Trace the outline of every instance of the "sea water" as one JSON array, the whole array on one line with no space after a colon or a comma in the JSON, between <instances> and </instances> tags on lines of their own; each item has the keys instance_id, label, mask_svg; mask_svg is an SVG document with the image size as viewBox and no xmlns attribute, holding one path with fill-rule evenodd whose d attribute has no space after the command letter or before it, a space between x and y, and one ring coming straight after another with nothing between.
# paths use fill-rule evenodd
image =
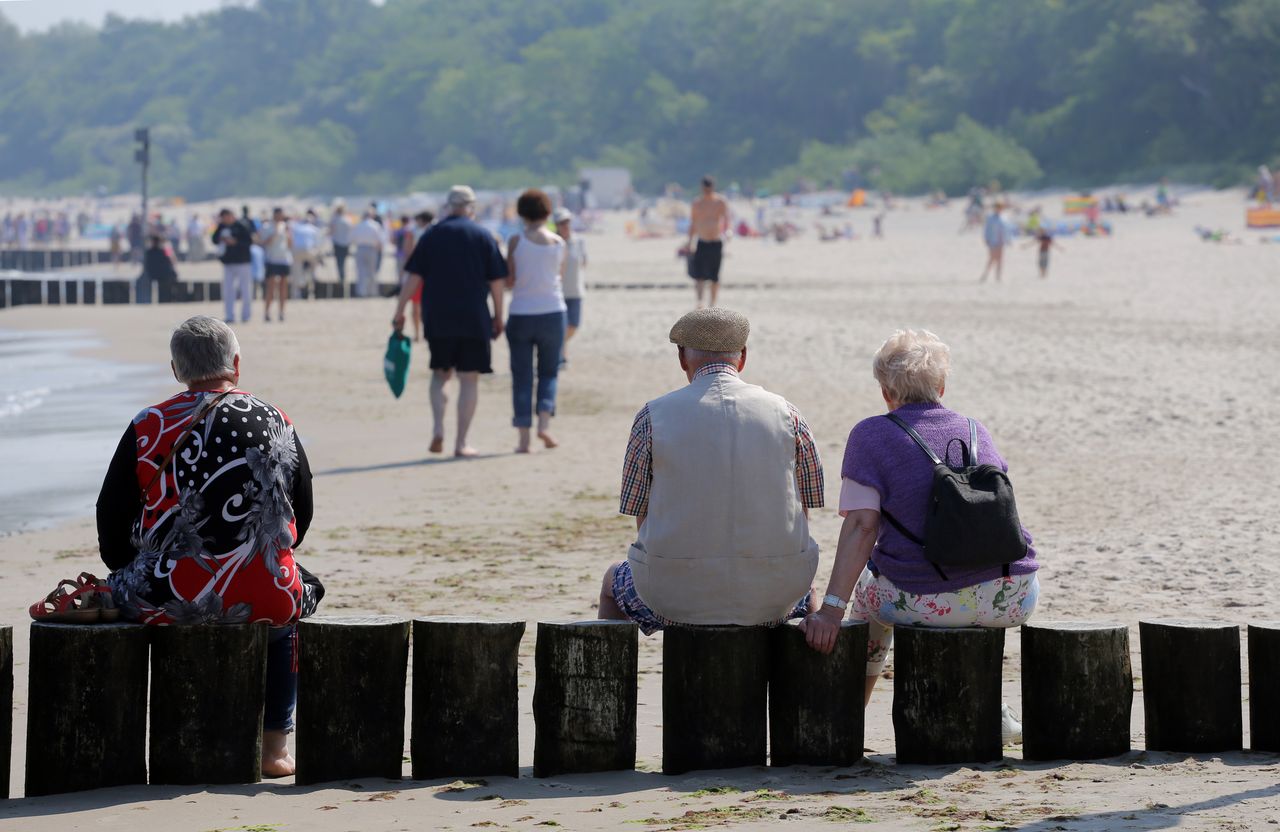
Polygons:
<instances>
[{"instance_id":1,"label":"sea water","mask_svg":"<svg viewBox=\"0 0 1280 832\"><path fill-rule=\"evenodd\" d=\"M0 535L29 530L91 514L109 462L131 418L150 403L161 400L175 385L163 361L153 365L124 364L82 354L104 345L90 333L75 331L20 332L0 329Z\"/></svg>"}]
</instances>

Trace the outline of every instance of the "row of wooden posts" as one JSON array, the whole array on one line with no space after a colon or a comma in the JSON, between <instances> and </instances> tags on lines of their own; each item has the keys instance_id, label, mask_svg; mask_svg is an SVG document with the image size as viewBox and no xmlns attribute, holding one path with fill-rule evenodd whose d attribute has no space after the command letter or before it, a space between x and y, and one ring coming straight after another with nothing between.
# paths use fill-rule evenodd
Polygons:
<instances>
[{"instance_id":1,"label":"row of wooden posts","mask_svg":"<svg viewBox=\"0 0 1280 832\"><path fill-rule=\"evenodd\" d=\"M210 627L78 626L36 623L31 626L25 794L33 796L131 784L223 784L258 782L268 633L265 624ZM401 778L410 636L413 646L411 761L414 779L518 774L518 655L525 622L373 617L315 617L299 624L299 692L296 716L297 782L304 784L368 777ZM846 621L830 657L809 650L798 626L668 628L663 641L663 772L667 773L761 765L849 766L863 755L866 624ZM638 636L632 623L538 623L536 650L534 777L635 768ZM1105 624L1036 624L1022 628L1023 750L1027 760L1095 759L1129 752L1133 686L1128 627ZM978 763L1001 758L1001 688L1004 630L897 628L893 708L897 762L905 764ZM1147 749L1186 752L1223 752L1242 748L1239 628L1226 622L1140 622ZM1280 752L1280 624L1248 628L1252 749ZM0 629L0 696L12 697L12 628ZM11 720L1 720L0 774L7 783Z\"/></svg>"},{"instance_id":2,"label":"row of wooden posts","mask_svg":"<svg viewBox=\"0 0 1280 832\"><path fill-rule=\"evenodd\" d=\"M150 287L149 300L140 300L137 277L65 276L61 277L0 278L0 309L30 305L118 305L142 302L175 303L191 303L222 300L221 280L201 281L178 281L171 285ZM316 281L308 290L308 295L320 299L337 299L352 297L353 287L346 284ZM376 287L381 296L392 296L399 287L392 283L381 283ZM142 297L149 297L144 288Z\"/></svg>"}]
</instances>

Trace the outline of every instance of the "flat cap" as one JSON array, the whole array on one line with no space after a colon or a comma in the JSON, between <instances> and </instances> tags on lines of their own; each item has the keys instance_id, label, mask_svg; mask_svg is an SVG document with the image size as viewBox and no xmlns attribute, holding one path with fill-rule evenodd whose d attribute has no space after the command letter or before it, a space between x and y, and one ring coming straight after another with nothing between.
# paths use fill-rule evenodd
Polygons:
<instances>
[{"instance_id":1,"label":"flat cap","mask_svg":"<svg viewBox=\"0 0 1280 832\"><path fill-rule=\"evenodd\" d=\"M472 188L464 185L455 185L449 191L446 199L446 203L451 206L461 206L470 204L476 202L476 196Z\"/></svg>"},{"instance_id":2,"label":"flat cap","mask_svg":"<svg viewBox=\"0 0 1280 832\"><path fill-rule=\"evenodd\" d=\"M678 320L670 331L670 341L679 346L709 352L734 352L742 350L746 345L750 328L748 319L740 313L720 307L712 307L689 312Z\"/></svg>"}]
</instances>

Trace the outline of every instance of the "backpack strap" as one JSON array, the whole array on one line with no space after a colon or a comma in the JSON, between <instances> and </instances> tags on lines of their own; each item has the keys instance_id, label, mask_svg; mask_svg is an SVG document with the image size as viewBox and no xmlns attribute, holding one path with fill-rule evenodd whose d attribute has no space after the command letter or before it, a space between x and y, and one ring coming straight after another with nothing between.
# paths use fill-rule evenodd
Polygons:
<instances>
[{"instance_id":1,"label":"backpack strap","mask_svg":"<svg viewBox=\"0 0 1280 832\"><path fill-rule=\"evenodd\" d=\"M897 425L908 434L932 461L936 465L943 465L943 460L937 456L914 429L894 413L889 413L884 416Z\"/></svg>"},{"instance_id":2,"label":"backpack strap","mask_svg":"<svg viewBox=\"0 0 1280 832\"><path fill-rule=\"evenodd\" d=\"M967 466L972 467L978 465L978 451L979 447L978 440L977 425L975 420L971 418L968 421L970 432L970 443L967 450L968 456Z\"/></svg>"},{"instance_id":3,"label":"backpack strap","mask_svg":"<svg viewBox=\"0 0 1280 832\"><path fill-rule=\"evenodd\" d=\"M888 520L893 527L906 538L915 544L924 547L925 541L913 533L895 518L882 506L880 512L884 518Z\"/></svg>"}]
</instances>

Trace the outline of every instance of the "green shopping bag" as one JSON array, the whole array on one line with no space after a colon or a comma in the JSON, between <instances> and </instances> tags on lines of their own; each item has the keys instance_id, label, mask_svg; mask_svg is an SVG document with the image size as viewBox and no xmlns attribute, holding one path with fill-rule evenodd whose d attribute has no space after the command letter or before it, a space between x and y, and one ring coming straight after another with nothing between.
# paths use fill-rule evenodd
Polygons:
<instances>
[{"instance_id":1,"label":"green shopping bag","mask_svg":"<svg viewBox=\"0 0 1280 832\"><path fill-rule=\"evenodd\" d=\"M384 374L394 396L398 398L402 395L407 381L411 354L411 343L409 338L400 333L392 333L389 339L384 359Z\"/></svg>"}]
</instances>

